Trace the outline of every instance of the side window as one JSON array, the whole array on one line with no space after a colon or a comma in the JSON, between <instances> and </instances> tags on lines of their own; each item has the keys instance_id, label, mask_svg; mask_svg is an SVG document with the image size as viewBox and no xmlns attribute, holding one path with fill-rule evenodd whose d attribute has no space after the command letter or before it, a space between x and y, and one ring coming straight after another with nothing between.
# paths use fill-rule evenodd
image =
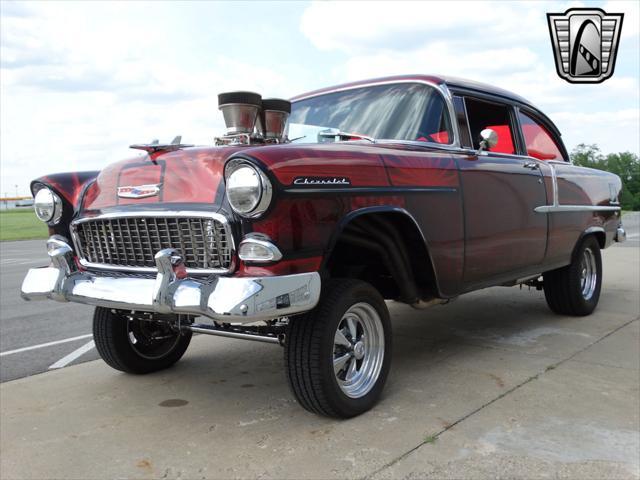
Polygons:
<instances>
[{"instance_id":1,"label":"side window","mask_svg":"<svg viewBox=\"0 0 640 480\"><path fill-rule=\"evenodd\" d=\"M492 129L498 134L498 143L488 151L500 153L515 154L514 140L510 112L510 106L488 102L467 97L465 101L470 132L474 148L477 149L480 147L480 132L484 129Z\"/></svg>"},{"instance_id":2,"label":"side window","mask_svg":"<svg viewBox=\"0 0 640 480\"><path fill-rule=\"evenodd\" d=\"M519 112L519 119L525 141L527 152L529 156L542 160L563 160L561 152L551 135L546 128L530 117L522 112Z\"/></svg>"},{"instance_id":3,"label":"side window","mask_svg":"<svg viewBox=\"0 0 640 480\"><path fill-rule=\"evenodd\" d=\"M427 141L442 144L451 144L453 141L452 128L447 105L441 95L433 93L430 97L425 109L416 139L418 141Z\"/></svg>"}]
</instances>

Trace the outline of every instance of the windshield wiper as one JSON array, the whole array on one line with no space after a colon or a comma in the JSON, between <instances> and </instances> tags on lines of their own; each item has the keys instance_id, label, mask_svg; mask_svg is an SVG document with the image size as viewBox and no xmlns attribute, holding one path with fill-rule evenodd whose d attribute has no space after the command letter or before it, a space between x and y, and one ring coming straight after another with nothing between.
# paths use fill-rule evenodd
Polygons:
<instances>
[{"instance_id":1,"label":"windshield wiper","mask_svg":"<svg viewBox=\"0 0 640 480\"><path fill-rule=\"evenodd\" d=\"M375 139L372 137L360 134L340 131L338 130L324 130L326 131L321 131L317 134L319 138L327 138L336 137L340 139L358 139L366 140L372 143L375 143Z\"/></svg>"}]
</instances>

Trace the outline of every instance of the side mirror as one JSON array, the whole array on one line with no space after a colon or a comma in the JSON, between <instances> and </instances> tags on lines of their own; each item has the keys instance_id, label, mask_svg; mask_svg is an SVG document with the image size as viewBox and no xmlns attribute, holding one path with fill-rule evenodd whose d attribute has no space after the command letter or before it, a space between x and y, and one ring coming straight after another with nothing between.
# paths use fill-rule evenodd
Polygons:
<instances>
[{"instance_id":1,"label":"side mirror","mask_svg":"<svg viewBox=\"0 0 640 480\"><path fill-rule=\"evenodd\" d=\"M480 132L480 139L481 137L480 146L478 152L489 149L495 146L498 142L498 134L494 130L490 129L485 129Z\"/></svg>"}]
</instances>

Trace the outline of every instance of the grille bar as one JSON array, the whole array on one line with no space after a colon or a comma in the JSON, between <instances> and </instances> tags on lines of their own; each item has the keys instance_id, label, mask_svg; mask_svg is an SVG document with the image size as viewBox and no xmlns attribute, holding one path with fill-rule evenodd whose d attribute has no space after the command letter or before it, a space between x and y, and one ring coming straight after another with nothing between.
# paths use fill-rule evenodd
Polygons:
<instances>
[{"instance_id":1,"label":"grille bar","mask_svg":"<svg viewBox=\"0 0 640 480\"><path fill-rule=\"evenodd\" d=\"M154 254L163 249L173 248L179 251L183 257L186 268L191 270L212 271L229 271L232 263L232 238L227 224L218 217L200 216L154 216L150 215L132 216L119 216L97 217L88 220L84 219L73 223L73 232L81 261L92 266L98 266L151 269L155 268Z\"/></svg>"}]
</instances>

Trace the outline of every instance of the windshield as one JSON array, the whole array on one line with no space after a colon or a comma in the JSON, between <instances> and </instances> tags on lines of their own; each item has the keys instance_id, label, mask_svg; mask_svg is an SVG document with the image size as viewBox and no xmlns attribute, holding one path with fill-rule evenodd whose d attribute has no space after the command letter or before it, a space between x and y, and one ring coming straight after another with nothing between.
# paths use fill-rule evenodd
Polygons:
<instances>
[{"instance_id":1,"label":"windshield","mask_svg":"<svg viewBox=\"0 0 640 480\"><path fill-rule=\"evenodd\" d=\"M321 143L338 139L357 140L359 135L380 139L413 140L448 144L452 142L451 126L445 102L441 95L433 88L422 84L403 83L397 84L371 86L330 93L294 102L289 120L289 138L298 143ZM341 132L353 134L353 137L327 135L328 132Z\"/></svg>"}]
</instances>

